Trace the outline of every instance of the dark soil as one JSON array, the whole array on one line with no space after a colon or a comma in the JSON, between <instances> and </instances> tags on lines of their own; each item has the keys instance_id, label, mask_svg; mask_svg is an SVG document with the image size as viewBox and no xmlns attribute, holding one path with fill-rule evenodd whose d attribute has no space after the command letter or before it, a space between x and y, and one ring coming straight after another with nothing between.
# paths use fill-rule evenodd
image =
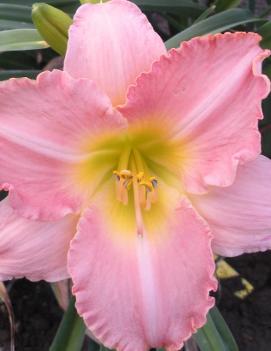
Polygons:
<instances>
[{"instance_id":1,"label":"dark soil","mask_svg":"<svg viewBox=\"0 0 271 351\"><path fill-rule=\"evenodd\" d=\"M255 289L253 293L243 300L236 298L233 293L242 287L239 278L225 280L221 282L221 289L218 298L218 304L219 308L230 327L236 339L241 351L270 351L271 345L271 252L248 255L244 255L238 258L228 259L228 262L244 277L254 285ZM56 331L62 315L61 309L59 308L49 285L43 282L37 283L32 283L25 280L17 280L10 290L10 295L14 309L16 321L16 351L47 351ZM0 351L9 351L9 328L7 315L4 306L0 305Z\"/></svg>"},{"instance_id":2,"label":"dark soil","mask_svg":"<svg viewBox=\"0 0 271 351\"><path fill-rule=\"evenodd\" d=\"M16 322L16 351L48 351L50 345L56 332L57 328L62 316L62 312L56 301L50 286L46 282L32 283L24 279L16 281L10 290L10 297L13 304L14 311ZM4 308L0 309L0 351L9 351L9 327L7 314L3 314Z\"/></svg>"},{"instance_id":3,"label":"dark soil","mask_svg":"<svg viewBox=\"0 0 271 351\"><path fill-rule=\"evenodd\" d=\"M233 291L240 288L240 280L237 278L222 282L221 297L218 306L225 319L228 323L232 332L234 335L241 351L271 351L271 251L264 253L245 255L227 260L241 275L254 285L255 289L253 293L243 300L238 299L233 295Z\"/></svg>"}]
</instances>

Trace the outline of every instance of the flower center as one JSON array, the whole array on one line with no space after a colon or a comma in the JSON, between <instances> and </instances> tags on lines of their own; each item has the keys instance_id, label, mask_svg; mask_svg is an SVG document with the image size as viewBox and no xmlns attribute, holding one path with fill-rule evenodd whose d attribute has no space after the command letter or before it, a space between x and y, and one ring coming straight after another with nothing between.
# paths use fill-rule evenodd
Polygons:
<instances>
[{"instance_id":1,"label":"flower center","mask_svg":"<svg viewBox=\"0 0 271 351\"><path fill-rule=\"evenodd\" d=\"M168 131L165 127L161 128L148 125L142 125L120 132L108 132L85 144L83 150L87 157L76 169L76 183L88 192L87 199L97 204L100 200L104 210L117 228L124 227L123 231L136 231L138 235L143 235L144 230L149 230L153 225L160 226L162 221L166 218L175 201L176 187L178 194L180 189L180 165L184 156L184 149L180 143L170 139Z\"/></svg>"}]
</instances>

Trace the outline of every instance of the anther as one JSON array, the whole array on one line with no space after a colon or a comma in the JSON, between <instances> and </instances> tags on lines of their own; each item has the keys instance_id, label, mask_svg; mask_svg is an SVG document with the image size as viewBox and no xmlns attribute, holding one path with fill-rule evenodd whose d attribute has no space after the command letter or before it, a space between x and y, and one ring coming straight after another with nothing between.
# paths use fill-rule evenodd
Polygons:
<instances>
[{"instance_id":1,"label":"anther","mask_svg":"<svg viewBox=\"0 0 271 351\"><path fill-rule=\"evenodd\" d=\"M144 191L140 193L141 205L147 210L149 210L151 208L151 204L155 203L157 200L157 190L158 182L156 178L154 177L150 177L149 180L144 180L140 182L140 184L144 189Z\"/></svg>"},{"instance_id":2,"label":"anther","mask_svg":"<svg viewBox=\"0 0 271 351\"><path fill-rule=\"evenodd\" d=\"M112 172L115 176L117 181L116 186L117 199L121 202L126 205L128 204L128 190L130 189L132 182L133 176L131 171L127 170L123 170L119 171L116 170Z\"/></svg>"},{"instance_id":3,"label":"anther","mask_svg":"<svg viewBox=\"0 0 271 351\"><path fill-rule=\"evenodd\" d=\"M158 180L154 177L150 177L149 179L152 184L153 188L156 189L158 185Z\"/></svg>"},{"instance_id":4,"label":"anther","mask_svg":"<svg viewBox=\"0 0 271 351\"><path fill-rule=\"evenodd\" d=\"M133 176L131 171L129 170L123 169L125 170L121 170L119 173L120 177L125 178L125 179L128 178L132 179Z\"/></svg>"}]
</instances>

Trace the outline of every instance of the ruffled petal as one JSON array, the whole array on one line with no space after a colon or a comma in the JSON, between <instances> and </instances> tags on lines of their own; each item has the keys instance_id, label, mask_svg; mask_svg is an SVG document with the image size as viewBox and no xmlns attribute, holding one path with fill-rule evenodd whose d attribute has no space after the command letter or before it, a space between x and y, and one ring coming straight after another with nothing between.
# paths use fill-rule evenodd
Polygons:
<instances>
[{"instance_id":1,"label":"ruffled petal","mask_svg":"<svg viewBox=\"0 0 271 351\"><path fill-rule=\"evenodd\" d=\"M120 108L121 112L129 119L130 123L150 121L171 129L172 142L180 142L185 153L182 157L181 173L182 177L182 182L187 190L194 193L202 193L206 191L207 185L222 186L227 186L233 183L238 164L254 159L260 152L260 137L257 126L258 119L262 118L261 101L269 93L269 81L266 76L261 75L261 61L269 55L269 50L263 51L258 44L260 36L254 33L241 33L211 35L196 38L182 44L179 49L170 51L169 56L164 56L154 64L150 73L143 74L129 90L127 104Z\"/></svg>"},{"instance_id":2,"label":"ruffled petal","mask_svg":"<svg viewBox=\"0 0 271 351\"><path fill-rule=\"evenodd\" d=\"M76 297L76 304L78 312L84 319L88 327L101 342L110 348L122 351L147 350L152 347L164 347L168 350L179 350L184 342L194 331L205 323L207 310L213 305L213 298L209 296L209 291L216 288L216 283L213 277L214 265L210 248L211 237L209 230L203 222L186 203L182 202L169 222L165 231L158 227L151 233L144 233L142 237L135 233L119 232L114 232L113 228L104 216L105 212L94 209L87 210L79 223L78 231L71 244L68 259L68 268L73 281L73 292Z\"/></svg>"},{"instance_id":3,"label":"ruffled petal","mask_svg":"<svg viewBox=\"0 0 271 351\"><path fill-rule=\"evenodd\" d=\"M33 281L44 279L51 282L65 279L69 277L67 270L67 253L70 242L76 231L77 216L69 215L58 221L48 222L32 221L19 216L16 213L9 204L9 199L7 198L0 202L0 213L1 217L0 228L0 280L5 280L25 277Z\"/></svg>"},{"instance_id":4,"label":"ruffled petal","mask_svg":"<svg viewBox=\"0 0 271 351\"><path fill-rule=\"evenodd\" d=\"M211 188L208 194L200 196L192 196L193 205L206 220L210 226L214 235L213 246L214 252L223 256L235 256L247 252L264 251L271 248L271 190L270 186L271 172L271 160L263 156L259 156L256 160L248 163L238 169L236 180L232 186L225 188Z\"/></svg>"},{"instance_id":5,"label":"ruffled petal","mask_svg":"<svg viewBox=\"0 0 271 351\"><path fill-rule=\"evenodd\" d=\"M80 209L83 194L77 190L73 174L76 165L88 156L83 153L80 145L101 130L118 128L120 124L119 116L113 113L110 100L97 90L94 83L85 79L75 80L66 73L61 71L43 72L35 82L26 78L9 80L0 84L0 161L1 165L0 174L0 184L3 189L10 190L10 202L14 208L19 209L20 213L26 217L34 219L56 219Z\"/></svg>"},{"instance_id":6,"label":"ruffled petal","mask_svg":"<svg viewBox=\"0 0 271 351\"><path fill-rule=\"evenodd\" d=\"M64 69L73 76L79 78L84 77L94 80L99 87L111 98L113 105L124 103L128 86L133 83L141 72L149 70L153 61L159 58L166 50L162 40L154 31L144 14L140 11L138 7L130 2L122 0L113 0L103 4L86 4L80 7L74 18L74 23L71 27L69 35L68 47L64 65Z\"/></svg>"}]
</instances>

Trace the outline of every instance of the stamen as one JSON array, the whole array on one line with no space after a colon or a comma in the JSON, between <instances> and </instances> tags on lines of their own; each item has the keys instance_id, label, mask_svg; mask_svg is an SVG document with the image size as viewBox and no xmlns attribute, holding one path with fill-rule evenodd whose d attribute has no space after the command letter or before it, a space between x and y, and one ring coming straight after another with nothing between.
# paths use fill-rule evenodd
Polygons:
<instances>
[{"instance_id":1,"label":"stamen","mask_svg":"<svg viewBox=\"0 0 271 351\"><path fill-rule=\"evenodd\" d=\"M156 190L158 183L157 179L155 177L151 177L148 181L145 180L141 182L140 183L141 186L144 187L144 209L146 210L150 210L151 208L152 203L155 203L157 200L157 190Z\"/></svg>"},{"instance_id":2,"label":"stamen","mask_svg":"<svg viewBox=\"0 0 271 351\"><path fill-rule=\"evenodd\" d=\"M113 173L116 178L116 187L117 199L124 204L127 205L129 200L128 197L128 193L131 188L131 186L135 181L137 184L135 191L135 186L133 186L134 190L134 196L138 197L139 206L146 210L150 210L152 204L157 201L157 194L158 180L154 177L146 178L143 171L136 174L134 174L129 170L125 169L120 171L115 170Z\"/></svg>"},{"instance_id":3,"label":"stamen","mask_svg":"<svg viewBox=\"0 0 271 351\"><path fill-rule=\"evenodd\" d=\"M115 170L113 173L116 177L116 192L118 201L119 201L126 205L128 204L128 190L130 189L132 182L133 176L131 171L129 170L123 170L119 172L119 171Z\"/></svg>"},{"instance_id":4,"label":"stamen","mask_svg":"<svg viewBox=\"0 0 271 351\"><path fill-rule=\"evenodd\" d=\"M144 226L143 222L142 215L141 211L139 194L137 177L134 177L133 180L134 201L135 215L136 222L137 228L137 235L142 237L144 232Z\"/></svg>"}]
</instances>

